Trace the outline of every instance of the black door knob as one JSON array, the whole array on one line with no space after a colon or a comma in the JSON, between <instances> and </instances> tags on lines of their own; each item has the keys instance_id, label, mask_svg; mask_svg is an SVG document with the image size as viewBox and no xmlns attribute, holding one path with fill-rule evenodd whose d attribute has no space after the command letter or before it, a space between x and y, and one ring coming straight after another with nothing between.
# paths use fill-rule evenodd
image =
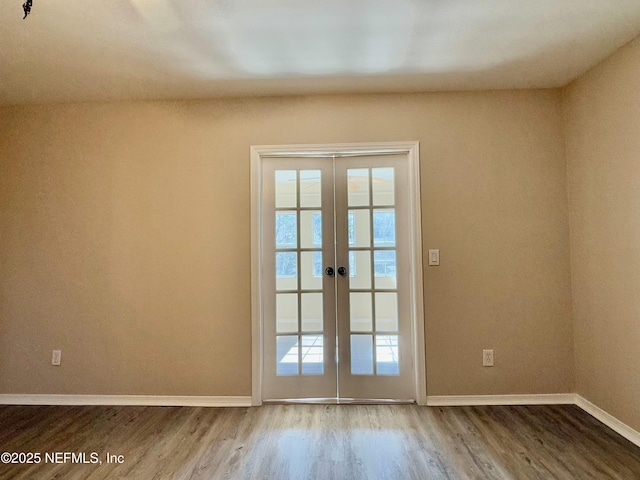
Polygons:
<instances>
[{"instance_id":1,"label":"black door knob","mask_svg":"<svg viewBox=\"0 0 640 480\"><path fill-rule=\"evenodd\" d=\"M347 270L346 268L341 266L342 267L339 267L337 271L340 276L345 276L347 272Z\"/></svg>"},{"instance_id":2,"label":"black door knob","mask_svg":"<svg viewBox=\"0 0 640 480\"><path fill-rule=\"evenodd\" d=\"M327 267L325 270L326 275L332 277L334 276L334 268L332 267Z\"/></svg>"}]
</instances>

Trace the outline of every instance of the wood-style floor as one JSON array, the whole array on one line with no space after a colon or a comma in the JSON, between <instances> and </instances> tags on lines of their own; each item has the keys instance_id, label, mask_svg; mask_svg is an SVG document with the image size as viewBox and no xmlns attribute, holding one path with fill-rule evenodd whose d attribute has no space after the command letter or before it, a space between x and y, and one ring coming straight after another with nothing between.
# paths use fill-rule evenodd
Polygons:
<instances>
[{"instance_id":1,"label":"wood-style floor","mask_svg":"<svg viewBox=\"0 0 640 480\"><path fill-rule=\"evenodd\" d=\"M409 405L269 405L255 408L116 407L0 406L0 451L5 452L41 453L41 463L28 465L0 464L0 479L303 479L577 479L640 479L640 449L574 406L460 407L421 407ZM90 462L93 451L103 464L91 464L65 463L46 463L45 453L50 453L49 460L64 461L63 453L85 453L85 461ZM124 463L106 463L106 453L123 456Z\"/></svg>"}]
</instances>

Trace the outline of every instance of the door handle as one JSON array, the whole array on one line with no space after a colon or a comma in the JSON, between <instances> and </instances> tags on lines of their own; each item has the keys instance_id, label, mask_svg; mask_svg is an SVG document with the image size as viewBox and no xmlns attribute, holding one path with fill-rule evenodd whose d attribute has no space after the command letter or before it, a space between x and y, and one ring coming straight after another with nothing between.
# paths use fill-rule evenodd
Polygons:
<instances>
[{"instance_id":1,"label":"door handle","mask_svg":"<svg viewBox=\"0 0 640 480\"><path fill-rule=\"evenodd\" d=\"M332 277L334 276L334 268L332 267L326 267L325 272L327 276Z\"/></svg>"},{"instance_id":2,"label":"door handle","mask_svg":"<svg viewBox=\"0 0 640 480\"><path fill-rule=\"evenodd\" d=\"M347 269L345 267L341 266L342 267L339 267L337 271L340 276L345 276L347 272Z\"/></svg>"}]
</instances>

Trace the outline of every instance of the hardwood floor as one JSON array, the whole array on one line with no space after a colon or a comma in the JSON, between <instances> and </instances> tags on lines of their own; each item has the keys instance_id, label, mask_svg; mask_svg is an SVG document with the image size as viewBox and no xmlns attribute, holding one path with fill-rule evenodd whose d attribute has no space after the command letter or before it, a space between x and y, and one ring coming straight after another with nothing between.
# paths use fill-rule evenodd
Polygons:
<instances>
[{"instance_id":1,"label":"hardwood floor","mask_svg":"<svg viewBox=\"0 0 640 480\"><path fill-rule=\"evenodd\" d=\"M459 407L421 407L409 405L268 405L254 408L120 407L74 407L0 406L0 451L5 452L40 452L41 463L28 465L0 464L0 479L13 479L350 479L640 479L640 449L575 406ZM93 451L103 464L77 464L68 455L66 463L50 463L64 460L64 452L85 453L85 462L91 462ZM106 463L106 453L123 456L123 463ZM61 452L56 459L51 452Z\"/></svg>"}]
</instances>

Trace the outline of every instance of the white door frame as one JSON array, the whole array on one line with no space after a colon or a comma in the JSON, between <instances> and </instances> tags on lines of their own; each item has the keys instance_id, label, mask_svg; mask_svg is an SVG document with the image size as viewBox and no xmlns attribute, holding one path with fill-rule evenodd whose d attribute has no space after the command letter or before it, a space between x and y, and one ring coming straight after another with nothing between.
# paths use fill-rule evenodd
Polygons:
<instances>
[{"instance_id":1,"label":"white door frame","mask_svg":"<svg viewBox=\"0 0 640 480\"><path fill-rule=\"evenodd\" d=\"M410 208L409 212L411 281L410 289L412 326L415 397L419 405L427 405L425 351L422 263L421 203L420 196L419 142L385 142L341 144L281 145L252 146L250 150L251 154L251 290L252 328L252 406L262 405L263 333L261 276L262 256L261 222L262 216L262 158L273 156L285 157L290 156L345 156L367 154L407 154L410 180L409 184Z\"/></svg>"}]
</instances>

